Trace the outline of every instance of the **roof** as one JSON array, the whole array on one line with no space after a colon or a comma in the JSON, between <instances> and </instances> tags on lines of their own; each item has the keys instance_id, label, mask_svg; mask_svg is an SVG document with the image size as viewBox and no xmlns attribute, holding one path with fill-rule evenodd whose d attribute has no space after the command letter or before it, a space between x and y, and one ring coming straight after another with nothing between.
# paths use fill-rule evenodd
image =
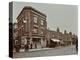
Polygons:
<instances>
[{"instance_id":1,"label":"roof","mask_svg":"<svg viewBox=\"0 0 80 60\"><path fill-rule=\"evenodd\" d=\"M20 13L17 18L19 17L24 10L29 9L27 10L32 10L46 17L47 16L43 13L42 13L38 10L37 10L34 8L30 6L25 6Z\"/></svg>"}]
</instances>

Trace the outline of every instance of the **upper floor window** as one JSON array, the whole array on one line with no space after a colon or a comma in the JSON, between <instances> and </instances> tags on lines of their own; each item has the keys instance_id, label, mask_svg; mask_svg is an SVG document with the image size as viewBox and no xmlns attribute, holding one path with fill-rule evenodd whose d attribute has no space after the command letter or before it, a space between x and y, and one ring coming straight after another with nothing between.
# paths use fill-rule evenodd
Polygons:
<instances>
[{"instance_id":1,"label":"upper floor window","mask_svg":"<svg viewBox=\"0 0 80 60\"><path fill-rule=\"evenodd\" d=\"M41 27L41 29L44 29L44 27Z\"/></svg>"},{"instance_id":2,"label":"upper floor window","mask_svg":"<svg viewBox=\"0 0 80 60\"><path fill-rule=\"evenodd\" d=\"M43 34L43 31L41 31L40 34Z\"/></svg>"},{"instance_id":3,"label":"upper floor window","mask_svg":"<svg viewBox=\"0 0 80 60\"><path fill-rule=\"evenodd\" d=\"M39 26L34 24L34 27L38 27Z\"/></svg>"},{"instance_id":4,"label":"upper floor window","mask_svg":"<svg viewBox=\"0 0 80 60\"><path fill-rule=\"evenodd\" d=\"M41 21L41 25L44 25L44 21L42 19Z\"/></svg>"},{"instance_id":5,"label":"upper floor window","mask_svg":"<svg viewBox=\"0 0 80 60\"><path fill-rule=\"evenodd\" d=\"M35 23L39 22L37 20L37 18L38 17L34 16L34 23Z\"/></svg>"},{"instance_id":6,"label":"upper floor window","mask_svg":"<svg viewBox=\"0 0 80 60\"><path fill-rule=\"evenodd\" d=\"M33 31L34 33L38 33L38 29L36 28L34 28Z\"/></svg>"},{"instance_id":7,"label":"upper floor window","mask_svg":"<svg viewBox=\"0 0 80 60\"><path fill-rule=\"evenodd\" d=\"M23 23L27 23L27 20L23 18Z\"/></svg>"}]
</instances>

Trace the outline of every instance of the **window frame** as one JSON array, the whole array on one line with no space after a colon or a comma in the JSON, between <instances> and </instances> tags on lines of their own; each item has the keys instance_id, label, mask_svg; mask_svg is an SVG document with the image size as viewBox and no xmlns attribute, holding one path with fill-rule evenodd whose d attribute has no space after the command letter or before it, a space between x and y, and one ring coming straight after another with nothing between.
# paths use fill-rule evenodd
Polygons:
<instances>
[{"instance_id":1,"label":"window frame","mask_svg":"<svg viewBox=\"0 0 80 60\"><path fill-rule=\"evenodd\" d=\"M38 18L35 14L35 16L33 16L33 19L34 23L38 23Z\"/></svg>"},{"instance_id":2,"label":"window frame","mask_svg":"<svg viewBox=\"0 0 80 60\"><path fill-rule=\"evenodd\" d=\"M38 33L38 29L37 28L33 28L33 33L37 33ZM36 31L37 32L35 32L35 31Z\"/></svg>"},{"instance_id":3,"label":"window frame","mask_svg":"<svg viewBox=\"0 0 80 60\"><path fill-rule=\"evenodd\" d=\"M42 18L41 21L41 25L44 25L44 22Z\"/></svg>"}]
</instances>

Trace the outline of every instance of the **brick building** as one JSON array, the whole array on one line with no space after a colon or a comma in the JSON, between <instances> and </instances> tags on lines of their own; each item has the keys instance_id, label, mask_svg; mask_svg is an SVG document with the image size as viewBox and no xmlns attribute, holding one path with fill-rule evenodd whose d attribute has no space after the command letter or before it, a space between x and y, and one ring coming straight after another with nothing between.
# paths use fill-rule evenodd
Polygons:
<instances>
[{"instance_id":1,"label":"brick building","mask_svg":"<svg viewBox=\"0 0 80 60\"><path fill-rule=\"evenodd\" d=\"M62 43L63 45L63 33L59 31L59 29L58 27L56 31L50 30L48 29L47 35L48 35L49 46L52 47L57 46L61 46Z\"/></svg>"},{"instance_id":2,"label":"brick building","mask_svg":"<svg viewBox=\"0 0 80 60\"><path fill-rule=\"evenodd\" d=\"M78 37L74 34L72 34L72 32L67 33L66 29L64 32L65 33L60 32L59 28L58 27L56 31L49 30L49 28L47 34L48 38L47 38L50 46L51 45L54 47L56 45L59 46L66 46L76 44L76 42L78 39ZM55 44L55 43L56 43L57 44ZM54 46L53 46L53 45L54 45Z\"/></svg>"},{"instance_id":3,"label":"brick building","mask_svg":"<svg viewBox=\"0 0 80 60\"><path fill-rule=\"evenodd\" d=\"M41 48L46 47L46 32L47 28L46 15L35 9L31 7L24 7L21 12L17 18L17 23L18 27L17 32L18 30L18 41L21 46L20 45L21 48L25 46L26 45L28 45L29 48Z\"/></svg>"},{"instance_id":4,"label":"brick building","mask_svg":"<svg viewBox=\"0 0 80 60\"><path fill-rule=\"evenodd\" d=\"M75 44L78 39L77 35L73 34L72 33L72 32L67 33L65 29L63 36L63 41L65 44L66 45L71 45Z\"/></svg>"}]
</instances>

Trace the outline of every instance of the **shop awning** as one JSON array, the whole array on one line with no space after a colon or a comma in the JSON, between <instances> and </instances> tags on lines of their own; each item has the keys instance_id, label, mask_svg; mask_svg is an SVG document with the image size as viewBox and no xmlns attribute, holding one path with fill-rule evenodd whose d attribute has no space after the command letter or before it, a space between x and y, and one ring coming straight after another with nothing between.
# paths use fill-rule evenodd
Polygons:
<instances>
[{"instance_id":1,"label":"shop awning","mask_svg":"<svg viewBox=\"0 0 80 60\"><path fill-rule=\"evenodd\" d=\"M50 39L54 42L61 42L59 43L64 44L64 42L58 39Z\"/></svg>"},{"instance_id":2,"label":"shop awning","mask_svg":"<svg viewBox=\"0 0 80 60\"><path fill-rule=\"evenodd\" d=\"M60 42L60 40L58 39L50 39L54 42Z\"/></svg>"}]
</instances>

